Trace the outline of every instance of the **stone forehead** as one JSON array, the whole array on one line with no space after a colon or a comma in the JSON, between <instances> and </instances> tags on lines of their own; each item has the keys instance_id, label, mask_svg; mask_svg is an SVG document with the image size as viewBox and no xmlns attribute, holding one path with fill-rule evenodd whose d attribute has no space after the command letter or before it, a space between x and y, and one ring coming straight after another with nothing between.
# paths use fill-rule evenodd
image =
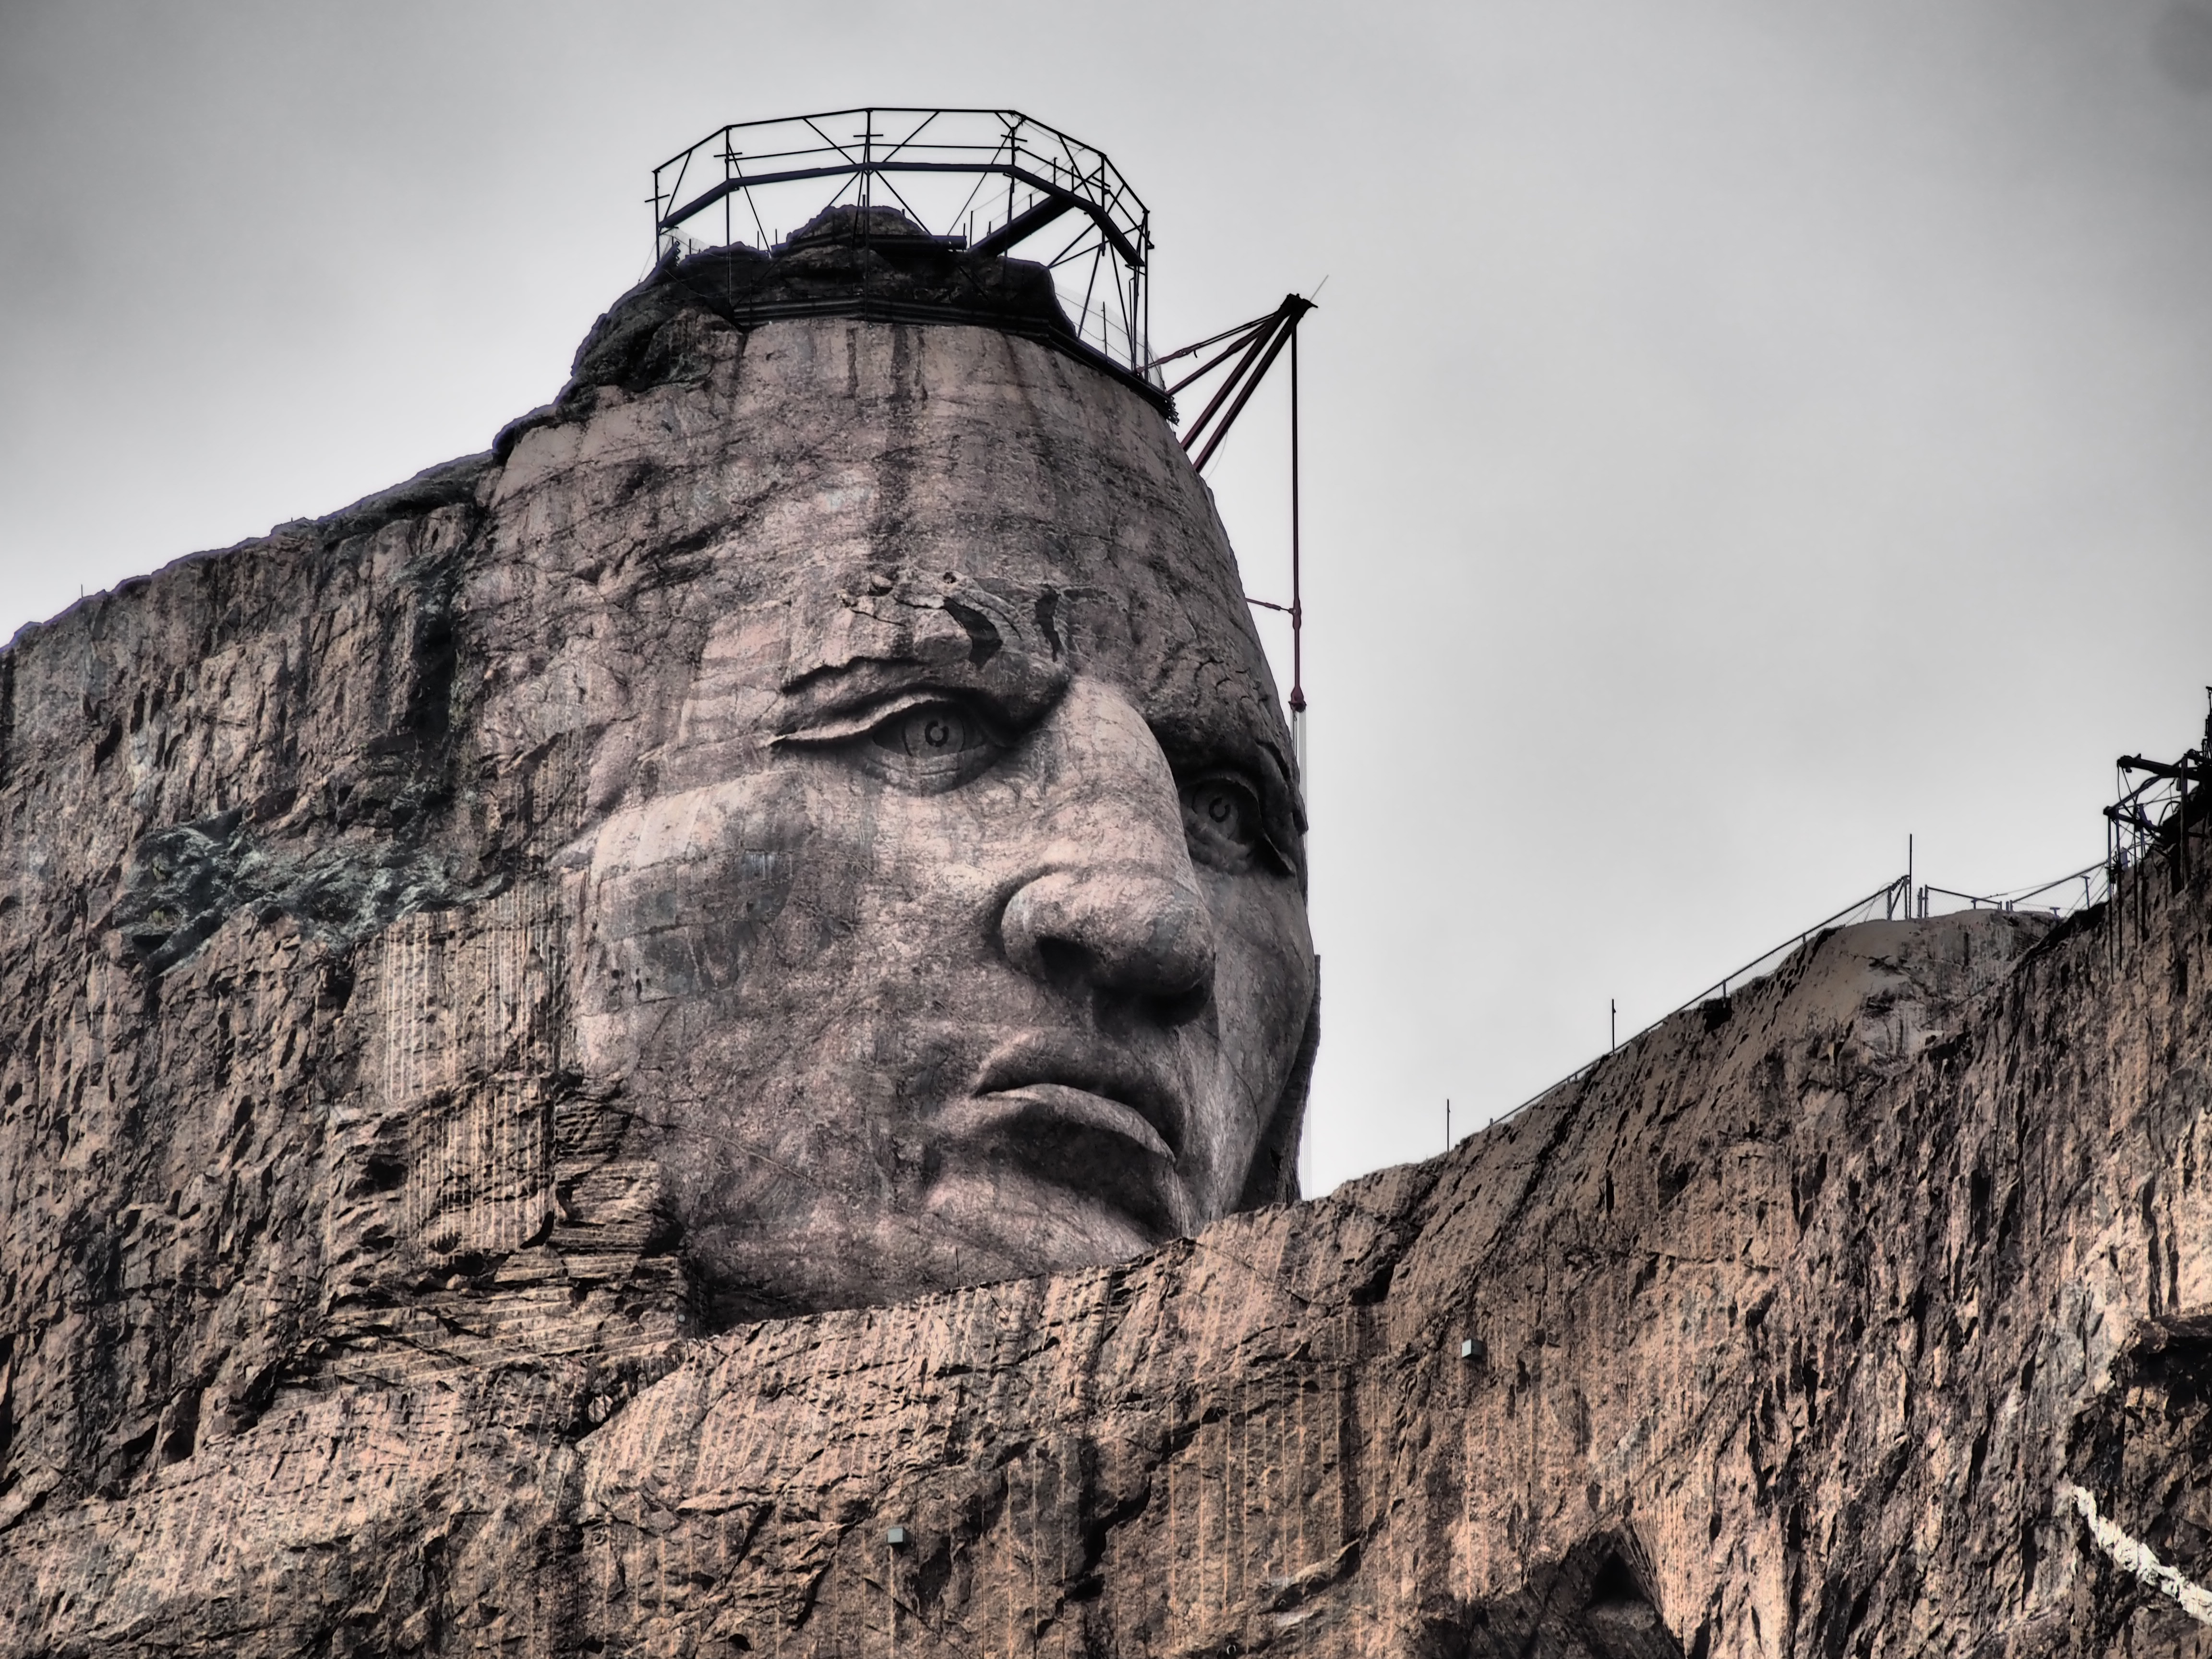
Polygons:
<instances>
[{"instance_id":1,"label":"stone forehead","mask_svg":"<svg viewBox=\"0 0 2212 1659\"><path fill-rule=\"evenodd\" d=\"M1109 580L1085 580L1094 574L1038 549L1030 555L986 558L981 569L939 569L937 560L908 567L863 586L815 586L750 608L718 623L707 655L735 656L732 644L743 638L758 653L775 639L784 681L862 660L981 660L1003 651L1106 673L1136 688L1158 687L1186 676L1200 663L1259 690L1265 662L1249 643L1243 614L1223 606L1218 592L1176 585L1145 565L1107 572Z\"/></svg>"},{"instance_id":2,"label":"stone forehead","mask_svg":"<svg viewBox=\"0 0 2212 1659\"><path fill-rule=\"evenodd\" d=\"M848 564L854 554L892 574L909 562L977 568L1000 542L1019 555L1044 551L1065 563L1092 566L1102 579L1133 560L1172 568L1181 579L1236 592L1235 561L1206 494L1158 414L1126 389L1030 342L975 326L919 327L817 320L761 328L727 396L733 428L755 428L771 413L781 430L762 437L782 454L774 478L754 477L763 550Z\"/></svg>"},{"instance_id":3,"label":"stone forehead","mask_svg":"<svg viewBox=\"0 0 2212 1659\"><path fill-rule=\"evenodd\" d=\"M584 421L561 432L532 433L517 447L499 495L508 536L539 544L544 561L590 570L599 601L617 612L661 613L696 643L684 654L716 675L738 668L738 654L766 653L785 675L869 653L966 649L978 616L1006 642L1046 657L1068 651L1151 696L1230 695L1251 704L1258 723L1279 726L1274 688L1244 603L1235 558L1207 495L1159 415L1129 390L1035 343L980 326L896 325L817 317L737 330L692 322L707 370L689 381L603 397ZM556 525L536 504L540 495L576 496L579 484L619 509ZM679 463L668 465L670 430L686 433Z\"/></svg>"},{"instance_id":4,"label":"stone forehead","mask_svg":"<svg viewBox=\"0 0 2212 1659\"><path fill-rule=\"evenodd\" d=\"M1129 389L1033 342L977 325L884 324L836 318L787 319L743 331L689 313L666 325L687 332L693 374L638 389L593 386L568 416L526 431L514 442L492 491L496 543L540 564L589 566L596 581L611 568L666 566L672 550L712 552L724 578L792 586L793 569L873 561L889 568L965 551L969 562L998 539L1042 544L1104 575L1132 558L1170 570L1177 580L1238 592L1235 562L1206 493L1158 413Z\"/></svg>"}]
</instances>

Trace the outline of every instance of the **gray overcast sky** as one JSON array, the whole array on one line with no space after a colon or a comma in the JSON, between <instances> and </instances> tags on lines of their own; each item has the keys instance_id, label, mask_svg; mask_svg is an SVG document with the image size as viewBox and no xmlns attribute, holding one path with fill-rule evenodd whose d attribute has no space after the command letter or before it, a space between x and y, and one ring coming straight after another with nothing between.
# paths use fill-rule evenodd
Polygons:
<instances>
[{"instance_id":1,"label":"gray overcast sky","mask_svg":"<svg viewBox=\"0 0 2212 1659\"><path fill-rule=\"evenodd\" d=\"M1107 149L1153 207L1157 343L1206 334L1328 278L1304 340L1316 918L1327 997L1313 1133L1317 1184L1440 1148L1444 1096L1468 1128L1601 1050L1613 997L1626 1031L1899 870L1914 831L1923 878L1973 891L2025 884L2096 859L2117 753L2179 750L2201 726L2212 637L2212 10L2166 0L1459 0L1449 5L480 3L0 3L0 635L133 573L340 505L460 452L556 392L583 330L649 264L648 168L721 122L870 101L1019 106ZM1279 392L1248 413L1214 479L1255 593L1286 586Z\"/></svg>"}]
</instances>

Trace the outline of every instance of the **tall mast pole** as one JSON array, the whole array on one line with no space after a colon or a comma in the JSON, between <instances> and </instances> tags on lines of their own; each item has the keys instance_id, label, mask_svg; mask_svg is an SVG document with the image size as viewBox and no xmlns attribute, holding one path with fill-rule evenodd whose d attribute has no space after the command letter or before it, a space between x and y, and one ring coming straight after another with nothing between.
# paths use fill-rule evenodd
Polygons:
<instances>
[{"instance_id":1,"label":"tall mast pole","mask_svg":"<svg viewBox=\"0 0 2212 1659\"><path fill-rule=\"evenodd\" d=\"M1304 714L1307 706L1302 682L1302 608L1299 442L1299 390L1297 331L1293 319L1290 341L1291 396L1291 620L1293 650L1293 683L1289 699L1295 760L1302 796L1308 788Z\"/></svg>"}]
</instances>

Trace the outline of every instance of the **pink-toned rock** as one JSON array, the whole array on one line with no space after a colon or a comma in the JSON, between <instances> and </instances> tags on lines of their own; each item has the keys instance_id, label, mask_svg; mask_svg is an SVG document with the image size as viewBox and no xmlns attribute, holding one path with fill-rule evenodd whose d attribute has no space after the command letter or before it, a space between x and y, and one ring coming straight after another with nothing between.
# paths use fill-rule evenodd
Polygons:
<instances>
[{"instance_id":1,"label":"pink-toned rock","mask_svg":"<svg viewBox=\"0 0 2212 1659\"><path fill-rule=\"evenodd\" d=\"M1145 396L1069 351L1001 268L983 322L743 312L751 265L720 286L662 278L602 325L564 398L476 457L330 520L178 566L17 637L0 673L0 1650L11 1654L2055 1654L2199 1652L2212 1561L2212 1231L2206 1227L2208 885L2154 860L2112 905L2059 927L1992 914L1845 929L1729 1000L1680 1016L1445 1158L1282 1205L1313 1030L1286 745L1219 527ZM1015 1084L920 1014L934 1006L1079 1043L1066 1079ZM823 668L921 663L860 713L803 702ZM988 774L1031 815L994 818L962 793ZM892 269L901 306L945 270Z\"/></svg>"}]
</instances>

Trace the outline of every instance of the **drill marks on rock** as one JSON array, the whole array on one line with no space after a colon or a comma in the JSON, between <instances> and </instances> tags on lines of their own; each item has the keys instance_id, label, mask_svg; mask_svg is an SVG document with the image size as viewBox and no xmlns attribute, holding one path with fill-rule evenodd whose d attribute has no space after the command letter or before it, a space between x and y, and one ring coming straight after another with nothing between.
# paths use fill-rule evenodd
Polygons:
<instances>
[{"instance_id":1,"label":"drill marks on rock","mask_svg":"<svg viewBox=\"0 0 2212 1659\"><path fill-rule=\"evenodd\" d=\"M2057 1489L2061 1503L2070 1504L2087 1525L2093 1541L2112 1565L2173 1601L2190 1617L2201 1624L2212 1625L2212 1593L2163 1562L2149 1546L2134 1538L2101 1514L2093 1493L2069 1482L2062 1482Z\"/></svg>"},{"instance_id":2,"label":"drill marks on rock","mask_svg":"<svg viewBox=\"0 0 2212 1659\"><path fill-rule=\"evenodd\" d=\"M565 975L562 920L545 885L531 883L466 911L421 913L398 921L384 936L379 987L380 1067L386 1109L405 1123L404 1228L408 1240L433 1262L505 1255L541 1239L553 1216L554 1145L551 1107Z\"/></svg>"},{"instance_id":3,"label":"drill marks on rock","mask_svg":"<svg viewBox=\"0 0 2212 1659\"><path fill-rule=\"evenodd\" d=\"M1155 1651L1227 1652L1335 1617L1360 1553L1341 1509L1344 1460L1369 1455L1367 1424L1386 1439L1399 1432L1378 1389L1360 1389L1349 1371L1370 1345L1280 1285L1258 1291L1243 1257L1284 1255L1280 1224L1249 1234L1233 1264L1182 1249L1141 1270L983 1287L907 1310L857 1311L734 1332L585 1443L583 1535L605 1636L634 1631L647 1610L793 1654L860 1650L888 1641L893 1621L915 1651L1021 1651L1058 1638L1079 1650L1103 1650L1140 1626ZM742 1588L705 1597L702 1580L743 1560ZM1260 1350L1285 1361L1279 1375L1246 1374ZM907 1528L908 1547L886 1563L884 1530ZM778 1501L805 1486L817 1500Z\"/></svg>"},{"instance_id":4,"label":"drill marks on rock","mask_svg":"<svg viewBox=\"0 0 2212 1659\"><path fill-rule=\"evenodd\" d=\"M571 731L541 739L527 750L502 760L483 798L487 811L486 831L500 848L496 858L526 860L532 847L556 847L570 839L582 826L590 749L583 733Z\"/></svg>"}]
</instances>

